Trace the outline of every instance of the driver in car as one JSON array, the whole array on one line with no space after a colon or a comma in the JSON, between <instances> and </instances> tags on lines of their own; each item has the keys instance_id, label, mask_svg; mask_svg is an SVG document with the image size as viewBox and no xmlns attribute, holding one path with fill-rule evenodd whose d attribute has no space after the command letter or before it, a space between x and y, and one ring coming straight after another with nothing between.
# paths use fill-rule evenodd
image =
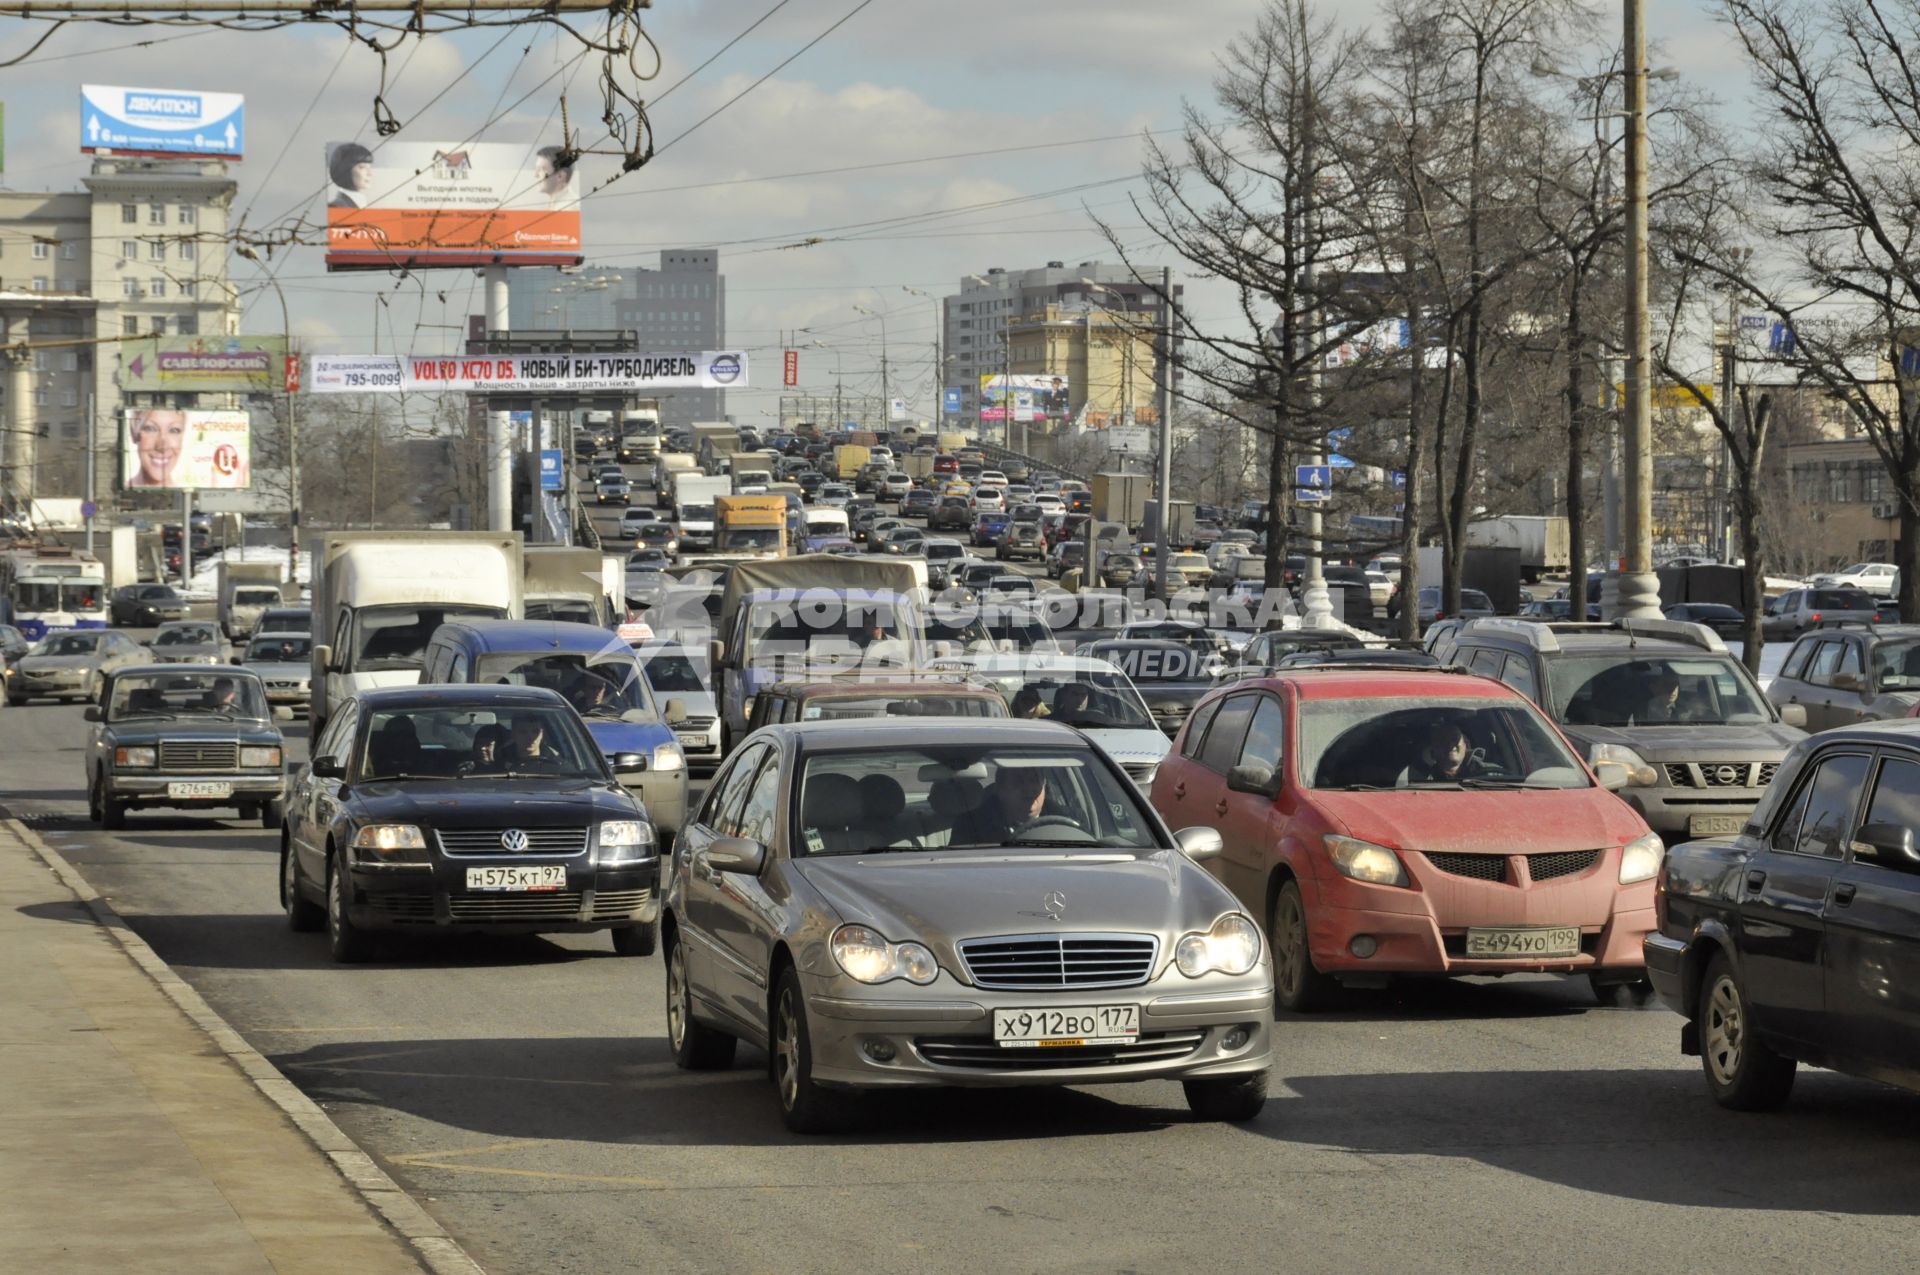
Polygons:
<instances>
[{"instance_id":1,"label":"driver in car","mask_svg":"<svg viewBox=\"0 0 1920 1275\"><path fill-rule=\"evenodd\" d=\"M1445 717L1430 726L1421 752L1399 778L1399 786L1428 783L1457 783L1462 780L1486 774L1488 770L1479 750L1473 749L1465 730L1457 720Z\"/></svg>"},{"instance_id":2,"label":"driver in car","mask_svg":"<svg viewBox=\"0 0 1920 1275\"><path fill-rule=\"evenodd\" d=\"M962 840L991 845L1010 840L1045 816L1047 801L1047 771L1040 767L1011 767L1003 765L998 770L993 784L978 808L971 812L971 828Z\"/></svg>"},{"instance_id":3,"label":"driver in car","mask_svg":"<svg viewBox=\"0 0 1920 1275\"><path fill-rule=\"evenodd\" d=\"M511 759L514 767L551 768L560 764L555 750L547 745L547 729L545 721L537 714L522 713L514 718L511 728Z\"/></svg>"}]
</instances>

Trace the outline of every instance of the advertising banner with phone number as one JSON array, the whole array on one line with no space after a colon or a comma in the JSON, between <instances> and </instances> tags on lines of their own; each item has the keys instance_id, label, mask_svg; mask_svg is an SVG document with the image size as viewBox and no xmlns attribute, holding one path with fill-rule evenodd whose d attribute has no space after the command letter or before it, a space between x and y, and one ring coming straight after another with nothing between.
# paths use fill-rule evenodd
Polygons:
<instances>
[{"instance_id":1,"label":"advertising banner with phone number","mask_svg":"<svg viewBox=\"0 0 1920 1275\"><path fill-rule=\"evenodd\" d=\"M440 357L316 355L310 359L309 389L314 393L413 392L540 393L562 394L605 391L738 388L748 385L748 356L741 352L706 352L689 353L556 354Z\"/></svg>"}]
</instances>

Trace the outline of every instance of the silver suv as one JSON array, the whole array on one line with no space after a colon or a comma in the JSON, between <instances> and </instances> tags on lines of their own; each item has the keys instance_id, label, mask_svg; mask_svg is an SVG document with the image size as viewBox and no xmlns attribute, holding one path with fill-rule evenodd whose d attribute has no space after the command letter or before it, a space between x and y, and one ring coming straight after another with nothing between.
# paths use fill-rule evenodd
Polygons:
<instances>
[{"instance_id":1,"label":"silver suv","mask_svg":"<svg viewBox=\"0 0 1920 1275\"><path fill-rule=\"evenodd\" d=\"M1453 633L1452 663L1504 682L1535 700L1591 762L1610 761L1626 764L1631 781L1620 793L1666 840L1739 834L1788 749L1805 736L1806 712L1796 704L1777 710L1719 638L1703 625L1669 620L1626 620L1607 623L1541 623L1499 618L1468 620Z\"/></svg>"}]
</instances>

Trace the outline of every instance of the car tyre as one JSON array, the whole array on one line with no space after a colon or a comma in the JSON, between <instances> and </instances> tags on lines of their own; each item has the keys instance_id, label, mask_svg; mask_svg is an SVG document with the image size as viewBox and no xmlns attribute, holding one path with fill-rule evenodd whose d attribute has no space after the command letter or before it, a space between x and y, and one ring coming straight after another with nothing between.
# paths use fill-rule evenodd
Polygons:
<instances>
[{"instance_id":1,"label":"car tyre","mask_svg":"<svg viewBox=\"0 0 1920 1275\"><path fill-rule=\"evenodd\" d=\"M119 830L125 826L125 806L116 801L107 793L104 782L104 777L95 779L94 788L95 795L89 803L94 807L94 817L104 830Z\"/></svg>"},{"instance_id":2,"label":"car tyre","mask_svg":"<svg viewBox=\"0 0 1920 1275\"><path fill-rule=\"evenodd\" d=\"M791 966L784 968L773 992L772 1039L769 1067L787 1128L797 1134L827 1134L845 1129L853 1116L855 1103L851 1094L822 1087L813 1080L813 1056L810 1029L797 971Z\"/></svg>"},{"instance_id":3,"label":"car tyre","mask_svg":"<svg viewBox=\"0 0 1920 1275\"><path fill-rule=\"evenodd\" d=\"M283 826L285 819L285 802L281 799L274 799L260 804L258 808L259 817L262 828L268 830L278 830Z\"/></svg>"},{"instance_id":4,"label":"car tyre","mask_svg":"<svg viewBox=\"0 0 1920 1275\"><path fill-rule=\"evenodd\" d=\"M289 842L283 838L281 855L280 900L290 930L297 932L317 932L327 924L327 911L306 897L301 891L298 862Z\"/></svg>"},{"instance_id":5,"label":"car tyre","mask_svg":"<svg viewBox=\"0 0 1920 1275\"><path fill-rule=\"evenodd\" d=\"M1713 958L1701 983L1696 1021L1699 1029L1703 1069L1711 1095L1721 1106L1740 1111L1768 1111L1778 1109L1789 1098L1796 1074L1796 1062L1769 1049L1752 1030L1750 1005L1727 957L1722 952Z\"/></svg>"},{"instance_id":6,"label":"car tyre","mask_svg":"<svg viewBox=\"0 0 1920 1275\"><path fill-rule=\"evenodd\" d=\"M1629 982L1603 982L1598 975L1588 974L1588 980L1595 999L1603 1007L1626 1009L1644 1007L1653 999L1653 989L1649 980L1643 977Z\"/></svg>"},{"instance_id":7,"label":"car tyre","mask_svg":"<svg viewBox=\"0 0 1920 1275\"><path fill-rule=\"evenodd\" d=\"M371 948L370 936L354 924L348 910L350 885L344 855L336 855L329 861L326 920L332 959L339 964L359 963L369 958Z\"/></svg>"},{"instance_id":8,"label":"car tyre","mask_svg":"<svg viewBox=\"0 0 1920 1275\"><path fill-rule=\"evenodd\" d=\"M1268 1072L1262 1071L1233 1077L1190 1079L1182 1082L1186 1100L1193 1115L1200 1121L1243 1123L1257 1118L1265 1106L1268 1089Z\"/></svg>"},{"instance_id":9,"label":"car tyre","mask_svg":"<svg viewBox=\"0 0 1920 1275\"><path fill-rule=\"evenodd\" d=\"M647 922L642 924L614 928L611 932L612 943L615 953L624 957L642 957L652 955L657 948L658 922Z\"/></svg>"},{"instance_id":10,"label":"car tyre","mask_svg":"<svg viewBox=\"0 0 1920 1275\"><path fill-rule=\"evenodd\" d=\"M684 945L676 929L669 942L666 963L667 1018L669 1041L677 1066L685 1071L724 1070L732 1065L738 1042L733 1036L706 1026L694 1019L691 1010L691 991L686 969Z\"/></svg>"},{"instance_id":11,"label":"car tyre","mask_svg":"<svg viewBox=\"0 0 1920 1275\"><path fill-rule=\"evenodd\" d=\"M1283 884L1272 905L1268 935L1275 966L1275 996L1281 1006L1295 1013L1311 1013L1326 1006L1331 999L1334 988L1333 980L1320 972L1313 965L1303 896L1296 881L1288 880Z\"/></svg>"}]
</instances>

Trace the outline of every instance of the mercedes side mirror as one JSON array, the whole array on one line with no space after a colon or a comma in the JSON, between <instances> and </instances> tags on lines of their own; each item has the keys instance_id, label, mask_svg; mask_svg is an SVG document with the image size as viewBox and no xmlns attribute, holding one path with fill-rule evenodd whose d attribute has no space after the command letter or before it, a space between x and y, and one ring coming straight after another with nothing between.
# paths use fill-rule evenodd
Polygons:
<instances>
[{"instance_id":1,"label":"mercedes side mirror","mask_svg":"<svg viewBox=\"0 0 1920 1275\"><path fill-rule=\"evenodd\" d=\"M1273 798L1278 796L1281 788L1281 777L1275 769L1259 764L1233 766L1227 774L1227 785L1230 791L1248 793Z\"/></svg>"},{"instance_id":2,"label":"mercedes side mirror","mask_svg":"<svg viewBox=\"0 0 1920 1275\"><path fill-rule=\"evenodd\" d=\"M1807 726L1807 713L1804 705L1793 703L1780 706L1778 710L1782 724L1803 729Z\"/></svg>"},{"instance_id":3,"label":"mercedes side mirror","mask_svg":"<svg viewBox=\"0 0 1920 1275\"><path fill-rule=\"evenodd\" d=\"M736 837L720 837L711 842L704 856L708 865L717 871L756 876L765 862L766 849L764 845L751 839Z\"/></svg>"},{"instance_id":4,"label":"mercedes side mirror","mask_svg":"<svg viewBox=\"0 0 1920 1275\"><path fill-rule=\"evenodd\" d=\"M1202 826L1195 826L1182 829L1175 833L1176 846L1190 859L1196 862L1202 862L1218 857L1224 853L1224 845L1221 835L1216 829Z\"/></svg>"}]
</instances>

